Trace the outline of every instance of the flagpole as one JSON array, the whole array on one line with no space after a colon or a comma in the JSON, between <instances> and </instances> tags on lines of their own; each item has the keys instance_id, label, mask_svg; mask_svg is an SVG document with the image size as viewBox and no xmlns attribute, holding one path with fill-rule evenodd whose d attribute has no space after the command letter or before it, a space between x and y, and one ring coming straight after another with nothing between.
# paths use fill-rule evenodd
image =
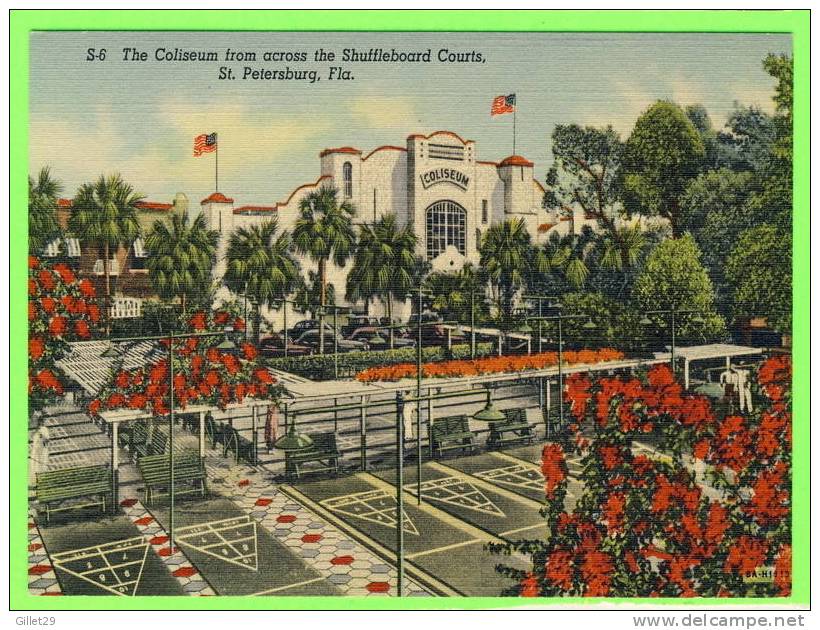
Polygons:
<instances>
[{"instance_id":1,"label":"flagpole","mask_svg":"<svg viewBox=\"0 0 820 630\"><path fill-rule=\"evenodd\" d=\"M219 147L218 140L218 135L214 131L214 137L216 145L215 152L215 192L218 192L218 145Z\"/></svg>"},{"instance_id":2,"label":"flagpole","mask_svg":"<svg viewBox=\"0 0 820 630\"><path fill-rule=\"evenodd\" d=\"M513 149L512 154L515 155L516 153L516 119L517 105L517 101L513 108L513 115L514 113L513 122Z\"/></svg>"}]
</instances>

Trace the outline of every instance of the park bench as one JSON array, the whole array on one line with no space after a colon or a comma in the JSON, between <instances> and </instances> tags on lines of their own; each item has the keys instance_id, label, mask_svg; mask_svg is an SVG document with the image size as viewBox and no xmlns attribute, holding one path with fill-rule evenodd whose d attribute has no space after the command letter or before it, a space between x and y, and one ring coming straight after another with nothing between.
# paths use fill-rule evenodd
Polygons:
<instances>
[{"instance_id":1,"label":"park bench","mask_svg":"<svg viewBox=\"0 0 820 630\"><path fill-rule=\"evenodd\" d=\"M224 442L224 456L233 451L237 464L241 458L251 464L256 464L256 450L253 441L241 435L237 429L226 425L223 430Z\"/></svg>"},{"instance_id":2,"label":"park bench","mask_svg":"<svg viewBox=\"0 0 820 630\"><path fill-rule=\"evenodd\" d=\"M132 431L131 448L132 454L138 459L148 456L155 455L161 455L166 452L168 441L168 435L157 426L154 426L149 440L147 426L139 422Z\"/></svg>"},{"instance_id":3,"label":"park bench","mask_svg":"<svg viewBox=\"0 0 820 630\"><path fill-rule=\"evenodd\" d=\"M313 442L308 448L292 451L286 451L286 477L299 479L301 475L314 472L332 472L335 476L339 471L338 461L341 456L338 450L335 433L330 432L309 435ZM318 464L318 466L305 467L306 464Z\"/></svg>"},{"instance_id":4,"label":"park bench","mask_svg":"<svg viewBox=\"0 0 820 630\"><path fill-rule=\"evenodd\" d=\"M174 485L183 484L190 485L189 489L179 490L175 489L175 496L197 493L204 497L207 493L206 472L203 460L196 451L179 451L174 458ZM139 459L137 464L145 486L147 504L150 505L155 497L168 495L170 488L170 457L166 454L144 456ZM165 492L159 493L162 488Z\"/></svg>"},{"instance_id":5,"label":"park bench","mask_svg":"<svg viewBox=\"0 0 820 630\"><path fill-rule=\"evenodd\" d=\"M520 408L502 410L505 416L504 421L489 423L489 434L487 442L487 448L500 448L507 444L524 443L531 444L535 437L535 424L531 424L527 422L525 410Z\"/></svg>"},{"instance_id":6,"label":"park bench","mask_svg":"<svg viewBox=\"0 0 820 630\"><path fill-rule=\"evenodd\" d=\"M50 520L51 512L63 511L100 505L104 514L106 507L106 496L112 493L112 476L110 468L106 465L96 465L36 473L36 492L38 503L45 508L46 522ZM73 499L87 499L90 501L63 506L60 504ZM58 503L58 507L51 506Z\"/></svg>"},{"instance_id":7,"label":"park bench","mask_svg":"<svg viewBox=\"0 0 820 630\"><path fill-rule=\"evenodd\" d=\"M470 430L466 415L437 418L432 422L430 432L431 443L434 454L437 450L439 457L446 451L459 449L463 450L468 449L472 452L475 448L475 433Z\"/></svg>"}]
</instances>

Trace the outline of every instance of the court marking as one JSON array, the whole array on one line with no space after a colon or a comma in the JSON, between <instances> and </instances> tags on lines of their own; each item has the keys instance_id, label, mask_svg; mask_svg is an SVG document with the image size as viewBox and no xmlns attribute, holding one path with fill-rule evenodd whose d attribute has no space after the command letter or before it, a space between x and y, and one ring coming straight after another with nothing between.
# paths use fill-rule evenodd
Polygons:
<instances>
[{"instance_id":1,"label":"court marking","mask_svg":"<svg viewBox=\"0 0 820 630\"><path fill-rule=\"evenodd\" d=\"M314 583L325 580L324 576L303 581L269 589L248 595L251 596L259 596L268 595L273 593L282 591Z\"/></svg>"},{"instance_id":2,"label":"court marking","mask_svg":"<svg viewBox=\"0 0 820 630\"><path fill-rule=\"evenodd\" d=\"M502 459L519 464L526 464L532 466L536 465L532 462L507 453L497 452L493 452L492 455ZM580 459L574 459L572 460L566 460L576 466L580 466ZM567 487L567 496L569 497L576 498L576 495ZM572 477L573 473L574 472L570 471L570 477L577 481L576 477Z\"/></svg>"},{"instance_id":3,"label":"court marking","mask_svg":"<svg viewBox=\"0 0 820 630\"><path fill-rule=\"evenodd\" d=\"M503 532L498 535L504 537L537 528L547 528L546 522L542 523L523 527Z\"/></svg>"},{"instance_id":4,"label":"court marking","mask_svg":"<svg viewBox=\"0 0 820 630\"><path fill-rule=\"evenodd\" d=\"M475 476L471 473L467 473L451 467L441 462L428 462L430 467L443 473L456 473L465 477L471 478L476 485L490 492L494 492L511 500L531 507L540 509L544 507L544 503L522 495L518 493L491 483Z\"/></svg>"},{"instance_id":5,"label":"court marking","mask_svg":"<svg viewBox=\"0 0 820 630\"><path fill-rule=\"evenodd\" d=\"M258 539L257 522L247 515L178 528L175 537L178 544L240 567L256 572L258 571ZM240 537L229 539L224 535L230 532L238 532ZM193 538L200 538L200 543L192 542ZM217 547L221 549L221 554L214 551ZM249 532L243 535L243 527Z\"/></svg>"},{"instance_id":6,"label":"court marking","mask_svg":"<svg viewBox=\"0 0 820 630\"><path fill-rule=\"evenodd\" d=\"M117 595L126 596L134 596L139 586L150 545L142 536L51 554L52 563L55 568L92 584L97 587ZM142 557L134 560L112 564L107 556L122 552L123 556L120 560L125 560L129 550L142 550ZM136 579L123 580L117 570L139 563L139 570ZM81 571L70 569L65 565L86 559L87 563L86 569ZM98 558L104 562L105 566L93 567L90 558ZM105 575L111 575L116 582L111 585L105 584ZM127 568L123 573L123 577L130 578L130 572ZM97 573L97 579L89 577Z\"/></svg>"},{"instance_id":7,"label":"court marking","mask_svg":"<svg viewBox=\"0 0 820 630\"><path fill-rule=\"evenodd\" d=\"M492 483L521 488L543 491L544 487L544 481L543 476L537 467L524 464L512 464L510 465L486 470L476 471L469 473L479 478Z\"/></svg>"},{"instance_id":8,"label":"court marking","mask_svg":"<svg viewBox=\"0 0 820 630\"><path fill-rule=\"evenodd\" d=\"M375 524L395 529L398 517L398 508L397 501L395 496L383 490L372 490L328 498L318 502L326 509L351 516ZM412 520L403 509L402 528L405 532L417 536L421 535Z\"/></svg>"},{"instance_id":9,"label":"court marking","mask_svg":"<svg viewBox=\"0 0 820 630\"><path fill-rule=\"evenodd\" d=\"M477 487L471 483L469 479L458 476L421 481L421 495L423 499L439 502L475 511L497 517L506 518L505 513L497 506ZM403 488L415 496L418 490L416 483L407 483Z\"/></svg>"},{"instance_id":10,"label":"court marking","mask_svg":"<svg viewBox=\"0 0 820 630\"><path fill-rule=\"evenodd\" d=\"M340 518L333 513L293 486L284 484L279 486L279 490L289 497L300 503L307 509L325 520L367 548L388 563L395 569L396 553L375 540L346 521ZM408 561L405 565L405 573L410 577L434 592L443 596L464 596L464 594Z\"/></svg>"},{"instance_id":11,"label":"court marking","mask_svg":"<svg viewBox=\"0 0 820 630\"><path fill-rule=\"evenodd\" d=\"M427 550L405 555L405 559L412 559L428 555L445 551L448 551L462 547L478 543L485 543L485 540L477 539L473 539L439 547Z\"/></svg>"}]
</instances>

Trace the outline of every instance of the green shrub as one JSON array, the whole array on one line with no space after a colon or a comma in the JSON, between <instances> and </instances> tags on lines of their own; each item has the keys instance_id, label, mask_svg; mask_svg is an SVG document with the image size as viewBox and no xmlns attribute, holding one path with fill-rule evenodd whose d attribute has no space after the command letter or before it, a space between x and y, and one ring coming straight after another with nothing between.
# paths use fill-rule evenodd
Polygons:
<instances>
[{"instance_id":1,"label":"green shrub","mask_svg":"<svg viewBox=\"0 0 820 630\"><path fill-rule=\"evenodd\" d=\"M371 367L415 362L417 352L414 347L380 351L351 352L338 355L339 378L351 378L361 371ZM266 359L266 364L274 369L294 374L314 380L329 380L334 378L334 358L332 354ZM470 344L453 345L449 353L442 347L422 347L422 363L447 360L470 358ZM493 343L477 343L476 356L486 356L493 353Z\"/></svg>"}]
</instances>

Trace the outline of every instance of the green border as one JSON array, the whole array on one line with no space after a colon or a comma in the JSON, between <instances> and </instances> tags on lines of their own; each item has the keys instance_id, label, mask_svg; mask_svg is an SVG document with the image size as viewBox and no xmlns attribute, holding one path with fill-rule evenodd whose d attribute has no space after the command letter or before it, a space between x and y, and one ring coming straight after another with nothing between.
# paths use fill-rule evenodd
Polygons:
<instances>
[{"instance_id":1,"label":"green border","mask_svg":"<svg viewBox=\"0 0 820 630\"><path fill-rule=\"evenodd\" d=\"M696 609L708 605L806 606L810 601L809 445L810 391L809 317L810 309L809 268L809 79L810 11L463 11L334 11L44 10L12 10L10 16L10 121L11 125L10 312L10 366L23 366L27 361L26 281L27 232L28 52L29 33L34 30L317 31L483 31L738 32L792 33L794 57L794 237L793 323L794 393L793 592L789 598L710 599L679 599L571 598L549 599L471 598L333 598L329 597L219 598L164 597L130 599L72 596L51 598L29 596L27 589L27 483L25 474L10 475L10 606L11 610L222 609L481 609L544 605L593 605L604 602L625 604L624 610L635 610L632 606L662 605ZM10 368L10 471L27 471L27 395L26 370Z\"/></svg>"}]
</instances>

